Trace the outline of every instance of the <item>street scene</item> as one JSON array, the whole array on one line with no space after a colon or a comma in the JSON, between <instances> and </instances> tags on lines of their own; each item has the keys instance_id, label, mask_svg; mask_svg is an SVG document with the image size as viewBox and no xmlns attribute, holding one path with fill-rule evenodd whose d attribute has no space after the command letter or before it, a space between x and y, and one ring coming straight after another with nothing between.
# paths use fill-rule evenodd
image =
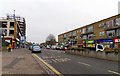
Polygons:
<instances>
[{"instance_id":1,"label":"street scene","mask_svg":"<svg viewBox=\"0 0 120 76\"><path fill-rule=\"evenodd\" d=\"M78 0L50 0L52 1L46 0L34 0L36 1L30 0L31 1L23 0L19 1L13 0L10 1L6 0L0 3L0 8L2 9L0 15L0 75L3 76L60 76L98 76L119 76L120 74L120 0L113 1L115 0L107 0L103 1L97 0L84 0L86 1Z\"/></svg>"}]
</instances>

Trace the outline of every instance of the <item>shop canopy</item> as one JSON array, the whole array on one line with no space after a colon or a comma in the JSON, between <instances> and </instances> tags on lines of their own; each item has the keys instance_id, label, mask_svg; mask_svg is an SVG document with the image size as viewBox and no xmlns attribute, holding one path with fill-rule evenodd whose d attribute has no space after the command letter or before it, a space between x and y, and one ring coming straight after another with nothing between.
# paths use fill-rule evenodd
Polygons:
<instances>
[{"instance_id":1,"label":"shop canopy","mask_svg":"<svg viewBox=\"0 0 120 76\"><path fill-rule=\"evenodd\" d=\"M113 39L97 39L99 40L95 40L95 42L113 42Z\"/></svg>"}]
</instances>

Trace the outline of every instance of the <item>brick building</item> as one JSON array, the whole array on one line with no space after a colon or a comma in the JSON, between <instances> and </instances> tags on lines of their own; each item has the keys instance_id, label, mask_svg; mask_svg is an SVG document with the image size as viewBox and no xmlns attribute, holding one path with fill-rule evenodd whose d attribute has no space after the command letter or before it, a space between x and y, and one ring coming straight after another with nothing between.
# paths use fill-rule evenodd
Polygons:
<instances>
[{"instance_id":1,"label":"brick building","mask_svg":"<svg viewBox=\"0 0 120 76\"><path fill-rule=\"evenodd\" d=\"M84 27L77 28L73 30L63 33L58 35L58 41L60 45L65 45L76 46L80 46L93 47L95 46L95 43L101 43L105 45L105 47L113 48L116 45L114 44L118 44L119 41L120 42L119 38L120 40L120 14L113 16L106 19L101 20L97 22L92 23L88 25L82 26ZM118 42L115 42L115 40L118 41Z\"/></svg>"}]
</instances>

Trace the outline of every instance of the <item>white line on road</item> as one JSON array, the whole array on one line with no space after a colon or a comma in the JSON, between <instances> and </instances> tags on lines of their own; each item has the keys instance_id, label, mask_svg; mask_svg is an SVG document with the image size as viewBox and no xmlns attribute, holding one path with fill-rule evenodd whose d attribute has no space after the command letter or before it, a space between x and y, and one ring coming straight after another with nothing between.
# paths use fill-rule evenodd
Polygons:
<instances>
[{"instance_id":1,"label":"white line on road","mask_svg":"<svg viewBox=\"0 0 120 76\"><path fill-rule=\"evenodd\" d=\"M58 62L56 60L52 59L50 59L54 62Z\"/></svg>"},{"instance_id":2,"label":"white line on road","mask_svg":"<svg viewBox=\"0 0 120 76\"><path fill-rule=\"evenodd\" d=\"M36 57L49 68L58 76L64 76L59 72L53 67L49 64L47 63L41 58L35 54L31 54L35 57Z\"/></svg>"},{"instance_id":3,"label":"white line on road","mask_svg":"<svg viewBox=\"0 0 120 76\"><path fill-rule=\"evenodd\" d=\"M110 70L108 70L108 72L113 73L119 75L120 75L120 73Z\"/></svg>"},{"instance_id":4,"label":"white line on road","mask_svg":"<svg viewBox=\"0 0 120 76\"><path fill-rule=\"evenodd\" d=\"M78 62L78 63L88 66L92 66L88 64L87 63L79 62Z\"/></svg>"}]
</instances>

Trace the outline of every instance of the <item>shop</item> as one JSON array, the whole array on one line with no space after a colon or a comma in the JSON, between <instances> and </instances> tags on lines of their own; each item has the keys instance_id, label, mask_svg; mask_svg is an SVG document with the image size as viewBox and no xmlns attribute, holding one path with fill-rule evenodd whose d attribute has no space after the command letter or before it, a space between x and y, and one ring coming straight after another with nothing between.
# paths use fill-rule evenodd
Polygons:
<instances>
[{"instance_id":1,"label":"shop","mask_svg":"<svg viewBox=\"0 0 120 76\"><path fill-rule=\"evenodd\" d=\"M120 38L114 38L113 41L114 39L114 44L115 48L119 48L120 50Z\"/></svg>"},{"instance_id":2,"label":"shop","mask_svg":"<svg viewBox=\"0 0 120 76\"><path fill-rule=\"evenodd\" d=\"M105 47L109 48L113 48L114 46L114 44L113 39L97 39L99 40L95 40L95 43L103 44Z\"/></svg>"},{"instance_id":3,"label":"shop","mask_svg":"<svg viewBox=\"0 0 120 76\"><path fill-rule=\"evenodd\" d=\"M83 39L82 41L78 41L77 43L78 47L83 46L81 47L85 47L84 44L85 46L85 41Z\"/></svg>"},{"instance_id":4,"label":"shop","mask_svg":"<svg viewBox=\"0 0 120 76\"><path fill-rule=\"evenodd\" d=\"M95 47L95 41L93 40L86 40L86 47L90 47L93 48Z\"/></svg>"}]
</instances>

